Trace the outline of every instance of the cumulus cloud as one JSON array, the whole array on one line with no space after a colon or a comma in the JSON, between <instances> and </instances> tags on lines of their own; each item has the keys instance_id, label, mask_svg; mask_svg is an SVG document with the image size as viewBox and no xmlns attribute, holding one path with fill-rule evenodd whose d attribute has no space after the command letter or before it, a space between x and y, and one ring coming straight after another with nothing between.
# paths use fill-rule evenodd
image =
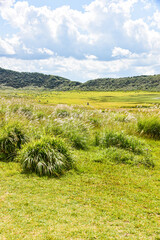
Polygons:
<instances>
[{"instance_id":1,"label":"cumulus cloud","mask_svg":"<svg viewBox=\"0 0 160 240\"><path fill-rule=\"evenodd\" d=\"M12 6L15 1L16 0L0 0L0 8L7 8L11 6Z\"/></svg>"},{"instance_id":2,"label":"cumulus cloud","mask_svg":"<svg viewBox=\"0 0 160 240\"><path fill-rule=\"evenodd\" d=\"M112 52L112 57L128 57L134 55L127 49L123 49L119 47L114 47L114 48Z\"/></svg>"},{"instance_id":3,"label":"cumulus cloud","mask_svg":"<svg viewBox=\"0 0 160 240\"><path fill-rule=\"evenodd\" d=\"M51 9L46 6L38 7L31 5L26 1L0 0L0 15L3 20L12 27L14 34L8 34L6 37L0 38L0 56L8 56L14 58L14 60L10 58L8 62L14 69L17 65L18 69L23 70L23 66L26 70L36 71L40 70L47 73L53 73L70 77L75 80L81 78L83 81L94 76L119 76L127 74L137 74L143 70L145 65L151 64L151 68L150 72L156 72L157 67L154 63L155 59L151 58L160 52L160 17L160 12L154 9L148 0L94 0L81 11L74 10L67 6L63 6L56 9ZM140 3L143 15L138 8L139 13L142 17L134 17ZM147 16L148 10L151 15ZM79 73L82 77L77 77ZM141 60L144 66L141 66ZM7 67L5 59L3 58Z\"/></svg>"},{"instance_id":4,"label":"cumulus cloud","mask_svg":"<svg viewBox=\"0 0 160 240\"><path fill-rule=\"evenodd\" d=\"M25 60L14 58L0 57L0 66L8 69L12 69L18 71L42 72L42 73L58 75L77 81L83 82L87 80L96 78L105 77L117 77L137 75L148 74L158 74L160 67L160 53L153 53L149 55L145 54L138 54L135 58L128 57L107 61L100 61L92 58L88 59L79 60L72 57L67 58L58 56L53 56L45 59L33 60Z\"/></svg>"},{"instance_id":5,"label":"cumulus cloud","mask_svg":"<svg viewBox=\"0 0 160 240\"><path fill-rule=\"evenodd\" d=\"M12 44L9 43L9 41L7 41L7 39L4 40L0 38L0 55L14 55L15 53L14 49L12 45Z\"/></svg>"},{"instance_id":6,"label":"cumulus cloud","mask_svg":"<svg viewBox=\"0 0 160 240\"><path fill-rule=\"evenodd\" d=\"M35 53L32 58L40 57L36 53L37 52L36 48L45 48L57 53L58 55L68 57L72 56L80 59L84 59L84 52L88 55L96 55L99 59L104 60L111 57L111 49L118 45L122 48L130 42L131 32L126 36L126 29L130 22L131 13L137 0L112 0L108 1L102 0L96 0L84 8L84 13L72 9L68 6L63 6L54 10L49 9L46 6L37 8L29 5L27 1L17 1L12 7L9 5L5 6L1 12L2 18L9 22L13 28L18 29L18 36L23 42L26 48L30 48L35 49ZM134 28L132 32L134 32Z\"/></svg>"},{"instance_id":7,"label":"cumulus cloud","mask_svg":"<svg viewBox=\"0 0 160 240\"><path fill-rule=\"evenodd\" d=\"M153 18L152 25L152 26L157 27L159 30L160 28L160 11L157 10L154 14L152 20Z\"/></svg>"}]
</instances>

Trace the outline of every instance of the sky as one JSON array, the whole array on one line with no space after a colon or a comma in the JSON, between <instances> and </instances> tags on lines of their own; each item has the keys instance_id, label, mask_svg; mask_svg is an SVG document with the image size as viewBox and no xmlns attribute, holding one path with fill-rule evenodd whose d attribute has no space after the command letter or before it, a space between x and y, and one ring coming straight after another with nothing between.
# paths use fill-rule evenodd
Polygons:
<instances>
[{"instance_id":1,"label":"sky","mask_svg":"<svg viewBox=\"0 0 160 240\"><path fill-rule=\"evenodd\" d=\"M84 82L91 79L102 78L160 74L160 0L75 0L28 0L24 1L16 0L0 0L0 67L23 72L39 72L47 74L58 75L76 81Z\"/></svg>"}]
</instances>

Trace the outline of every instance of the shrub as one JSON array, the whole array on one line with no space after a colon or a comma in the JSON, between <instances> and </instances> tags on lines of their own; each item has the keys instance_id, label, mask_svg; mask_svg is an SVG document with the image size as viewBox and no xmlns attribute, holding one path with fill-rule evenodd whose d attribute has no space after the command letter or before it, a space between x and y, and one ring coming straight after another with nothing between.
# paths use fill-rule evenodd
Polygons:
<instances>
[{"instance_id":1,"label":"shrub","mask_svg":"<svg viewBox=\"0 0 160 240\"><path fill-rule=\"evenodd\" d=\"M73 162L71 158L68 150L63 141L60 140L49 136L47 136L33 142L28 143L20 152L18 158L21 160L22 164L24 170L30 172L36 172L38 175L43 176L53 176L58 177L63 174L67 170L71 169L73 166Z\"/></svg>"},{"instance_id":2,"label":"shrub","mask_svg":"<svg viewBox=\"0 0 160 240\"><path fill-rule=\"evenodd\" d=\"M160 119L159 119L155 117L149 117L151 118L147 118L138 120L138 131L151 137L156 139L160 139Z\"/></svg>"},{"instance_id":3,"label":"shrub","mask_svg":"<svg viewBox=\"0 0 160 240\"><path fill-rule=\"evenodd\" d=\"M7 128L3 129L0 138L0 159L4 161L13 161L13 160L17 153L17 150L21 148L22 144L24 144L27 140L26 133L25 135L23 128L18 125L14 124L16 125L8 126Z\"/></svg>"},{"instance_id":4,"label":"shrub","mask_svg":"<svg viewBox=\"0 0 160 240\"><path fill-rule=\"evenodd\" d=\"M138 139L134 137L126 135L122 132L120 133L116 133L112 131L107 131L102 138L100 142L101 145L106 147L115 146L120 148L127 149L138 154L143 153L144 149L144 143Z\"/></svg>"}]
</instances>

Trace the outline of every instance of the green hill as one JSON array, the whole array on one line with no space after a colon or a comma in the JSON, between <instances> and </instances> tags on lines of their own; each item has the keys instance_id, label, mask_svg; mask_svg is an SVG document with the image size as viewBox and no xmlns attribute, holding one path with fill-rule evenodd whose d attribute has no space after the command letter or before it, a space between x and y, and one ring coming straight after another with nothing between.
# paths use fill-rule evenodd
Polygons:
<instances>
[{"instance_id":1,"label":"green hill","mask_svg":"<svg viewBox=\"0 0 160 240\"><path fill-rule=\"evenodd\" d=\"M6 70L2 68L0 68L0 85L11 86L9 87L17 88L21 88L29 86L40 87L42 87L57 90L69 90L80 84L79 82L70 81L70 80L57 76L41 74L42 73L35 73L19 72L8 70Z\"/></svg>"},{"instance_id":2,"label":"green hill","mask_svg":"<svg viewBox=\"0 0 160 240\"><path fill-rule=\"evenodd\" d=\"M40 73L17 72L16 71L6 70L0 67L0 85L9 86L15 88L21 88L29 86L38 87L42 87L51 89L56 90L72 90L97 91L108 91L125 90L123 91L130 90L139 90L156 91L160 91L160 74L152 76L151 75L147 76L148 75L130 77L118 78L103 78L92 80L82 83L76 81L72 81L68 79L62 77L51 75L47 75Z\"/></svg>"},{"instance_id":3,"label":"green hill","mask_svg":"<svg viewBox=\"0 0 160 240\"><path fill-rule=\"evenodd\" d=\"M127 77L121 78L107 78L91 80L79 86L81 90L87 90L106 91L125 90L141 90L156 91L160 91L160 75L156 75L152 76L151 75L147 76L148 75L144 75L142 76Z\"/></svg>"}]
</instances>

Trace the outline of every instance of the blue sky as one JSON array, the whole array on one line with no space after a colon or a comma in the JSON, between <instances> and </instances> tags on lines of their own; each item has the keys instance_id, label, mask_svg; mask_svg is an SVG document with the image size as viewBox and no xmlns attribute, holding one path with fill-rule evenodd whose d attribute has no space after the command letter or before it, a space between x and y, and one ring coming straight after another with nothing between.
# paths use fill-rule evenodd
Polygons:
<instances>
[{"instance_id":1,"label":"blue sky","mask_svg":"<svg viewBox=\"0 0 160 240\"><path fill-rule=\"evenodd\" d=\"M48 74L59 75L74 80L84 82L88 80L103 77L118 77L160 73L160 1L154 0L84 0L77 1L73 0L30 0L26 1L12 0L0 0L0 67L19 71L42 72Z\"/></svg>"},{"instance_id":2,"label":"blue sky","mask_svg":"<svg viewBox=\"0 0 160 240\"><path fill-rule=\"evenodd\" d=\"M33 5L37 7L47 6L52 9L54 9L60 7L64 5L68 5L69 6L73 9L74 9L78 10L83 11L83 6L91 3L93 1L91 0L79 0L81 1L73 0L44 0L40 1L36 0L30 0L27 2L31 5Z\"/></svg>"}]
</instances>

